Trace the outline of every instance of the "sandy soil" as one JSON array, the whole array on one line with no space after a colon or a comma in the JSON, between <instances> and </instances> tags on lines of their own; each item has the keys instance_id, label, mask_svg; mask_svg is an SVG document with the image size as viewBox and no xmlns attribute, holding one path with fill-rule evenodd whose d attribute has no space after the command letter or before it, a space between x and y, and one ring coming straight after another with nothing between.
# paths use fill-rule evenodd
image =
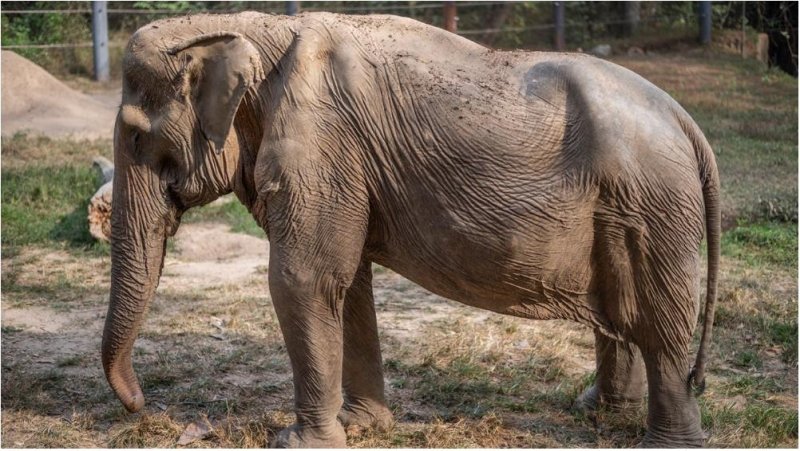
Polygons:
<instances>
[{"instance_id":1,"label":"sandy soil","mask_svg":"<svg viewBox=\"0 0 800 451\"><path fill-rule=\"evenodd\" d=\"M176 252L166 258L160 286L165 289L203 288L245 281L260 271L264 272L268 264L269 246L268 241L251 236L230 232L227 225L213 224L183 224L175 237Z\"/></svg>"},{"instance_id":2,"label":"sandy soil","mask_svg":"<svg viewBox=\"0 0 800 451\"><path fill-rule=\"evenodd\" d=\"M24 131L30 134L42 134L54 138L62 138L71 137L77 139L112 138L114 123L121 94L119 90L98 92L90 94L84 94L72 89L35 64L11 51L2 51L2 136Z\"/></svg>"}]
</instances>

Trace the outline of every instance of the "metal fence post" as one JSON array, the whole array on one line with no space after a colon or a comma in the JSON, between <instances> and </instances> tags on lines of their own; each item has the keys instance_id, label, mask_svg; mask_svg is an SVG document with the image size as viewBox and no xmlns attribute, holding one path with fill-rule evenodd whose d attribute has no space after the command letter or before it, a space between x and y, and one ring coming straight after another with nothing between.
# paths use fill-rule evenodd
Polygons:
<instances>
[{"instance_id":1,"label":"metal fence post","mask_svg":"<svg viewBox=\"0 0 800 451\"><path fill-rule=\"evenodd\" d=\"M299 11L299 1L295 0L291 1L286 1L286 14L290 16L292 16L296 15Z\"/></svg>"},{"instance_id":2,"label":"metal fence post","mask_svg":"<svg viewBox=\"0 0 800 451\"><path fill-rule=\"evenodd\" d=\"M110 77L109 66L108 34L107 5L107 1L92 1L92 27L95 80L100 81L108 81Z\"/></svg>"},{"instance_id":3,"label":"metal fence post","mask_svg":"<svg viewBox=\"0 0 800 451\"><path fill-rule=\"evenodd\" d=\"M455 33L457 29L457 22L456 3L453 1L445 1L443 5L444 24L444 28L448 31Z\"/></svg>"},{"instance_id":4,"label":"metal fence post","mask_svg":"<svg viewBox=\"0 0 800 451\"><path fill-rule=\"evenodd\" d=\"M699 5L700 33L700 40L701 44L706 45L710 44L711 42L712 15L711 10L711 1L701 1Z\"/></svg>"},{"instance_id":5,"label":"metal fence post","mask_svg":"<svg viewBox=\"0 0 800 451\"><path fill-rule=\"evenodd\" d=\"M746 15L746 1L742 1L742 12L741 35L741 55L744 59L746 55L746 21L747 20Z\"/></svg>"},{"instance_id":6,"label":"metal fence post","mask_svg":"<svg viewBox=\"0 0 800 451\"><path fill-rule=\"evenodd\" d=\"M565 2L561 1L557 2L554 2L554 45L556 50L562 51L566 48L565 41Z\"/></svg>"}]
</instances>

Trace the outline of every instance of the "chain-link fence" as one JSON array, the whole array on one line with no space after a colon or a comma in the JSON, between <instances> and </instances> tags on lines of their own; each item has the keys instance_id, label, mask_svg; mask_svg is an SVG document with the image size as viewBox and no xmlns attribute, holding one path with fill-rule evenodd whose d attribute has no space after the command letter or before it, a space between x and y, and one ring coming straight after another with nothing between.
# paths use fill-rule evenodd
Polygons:
<instances>
[{"instance_id":1,"label":"chain-link fence","mask_svg":"<svg viewBox=\"0 0 800 451\"><path fill-rule=\"evenodd\" d=\"M698 2L576 2L564 3L564 37L566 50L590 49L599 44L608 44L616 53L635 47L644 51L654 51L680 43L693 44L699 41ZM2 48L13 50L41 65L53 74L92 76L92 57L91 2L12 2L2 2ZM553 49L555 29L554 16L554 2L456 2L457 34L491 47L545 50ZM113 2L107 4L111 76L118 77L122 52L126 41L136 29L156 19L172 16L204 12L227 13L249 10L279 14L287 13L287 2L203 2L191 1ZM326 11L345 14L391 14L410 17L435 26L445 26L444 2L404 1L339 2L298 1L300 11ZM732 28L745 13L738 2L714 2L712 12L714 29ZM794 18L796 36L796 2Z\"/></svg>"}]
</instances>

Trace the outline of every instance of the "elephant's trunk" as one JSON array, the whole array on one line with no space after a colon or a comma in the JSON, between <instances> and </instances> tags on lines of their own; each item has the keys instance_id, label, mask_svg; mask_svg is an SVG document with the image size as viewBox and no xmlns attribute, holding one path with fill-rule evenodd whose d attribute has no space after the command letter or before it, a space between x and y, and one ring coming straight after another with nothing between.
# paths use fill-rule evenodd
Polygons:
<instances>
[{"instance_id":1,"label":"elephant's trunk","mask_svg":"<svg viewBox=\"0 0 800 451\"><path fill-rule=\"evenodd\" d=\"M127 255L126 244L115 240L112 244L112 274L110 302L103 335L102 348L102 361L106 376L115 393L127 409L132 412L140 410L145 402L132 366L132 355L133 345L142 324L148 305L157 285L164 253L163 239L160 246L153 245L151 249L146 250L147 255L144 262L134 261ZM143 273L133 266L148 266L147 270ZM129 247L148 247L136 242Z\"/></svg>"},{"instance_id":2,"label":"elephant's trunk","mask_svg":"<svg viewBox=\"0 0 800 451\"><path fill-rule=\"evenodd\" d=\"M176 222L165 200L164 191L157 176L143 167L117 162L118 173L114 180L114 195L111 219L112 225L111 276L110 304L106 319L102 343L102 361L106 376L115 393L129 411L135 412L143 408L144 398L132 366L132 350L148 306L157 286L163 263L167 235L175 226Z\"/></svg>"}]
</instances>

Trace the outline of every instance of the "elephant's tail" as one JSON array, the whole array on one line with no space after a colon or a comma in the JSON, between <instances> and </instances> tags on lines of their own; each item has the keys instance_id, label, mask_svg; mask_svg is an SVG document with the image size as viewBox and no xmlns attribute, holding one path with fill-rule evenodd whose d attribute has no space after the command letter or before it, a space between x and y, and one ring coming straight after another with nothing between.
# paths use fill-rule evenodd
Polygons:
<instances>
[{"instance_id":1,"label":"elephant's tail","mask_svg":"<svg viewBox=\"0 0 800 451\"><path fill-rule=\"evenodd\" d=\"M705 208L705 219L707 246L707 258L708 268L706 300L701 339L695 363L688 377L688 382L695 391L697 395L702 394L705 388L705 369L708 351L711 341L717 293L717 280L719 268L721 221L721 215L719 198L720 186L718 171L713 151L706 139L695 123L687 116L681 122L684 127L694 146L698 161Z\"/></svg>"}]
</instances>

